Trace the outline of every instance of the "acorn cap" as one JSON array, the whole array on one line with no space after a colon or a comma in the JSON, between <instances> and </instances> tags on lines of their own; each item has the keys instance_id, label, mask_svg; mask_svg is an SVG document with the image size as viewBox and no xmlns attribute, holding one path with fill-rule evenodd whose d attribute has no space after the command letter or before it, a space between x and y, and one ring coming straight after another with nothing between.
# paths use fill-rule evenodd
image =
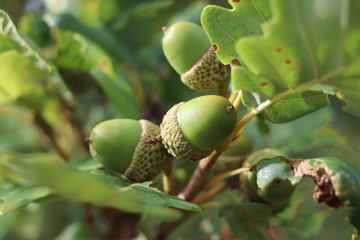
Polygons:
<instances>
[{"instance_id":1,"label":"acorn cap","mask_svg":"<svg viewBox=\"0 0 360 240\"><path fill-rule=\"evenodd\" d=\"M156 125L146 120L142 120L138 121L129 119L115 119L102 122L93 128L90 138L90 152L102 165L112 170L123 174L129 179L133 181L140 182L150 180L161 172L167 152L163 145L160 141L151 142L147 141L160 135L160 128Z\"/></svg>"},{"instance_id":2,"label":"acorn cap","mask_svg":"<svg viewBox=\"0 0 360 240\"><path fill-rule=\"evenodd\" d=\"M163 145L161 141L150 142L150 140L159 136L160 134L160 128L153 123L146 120L140 120L142 131L138 144L135 149L130 166L125 170L125 176L134 181L140 182L153 179L156 176L162 171L164 164L165 158L167 158L167 152Z\"/></svg>"},{"instance_id":3,"label":"acorn cap","mask_svg":"<svg viewBox=\"0 0 360 240\"><path fill-rule=\"evenodd\" d=\"M192 99L185 103L181 103L171 108L165 116L161 125L160 124L161 134L165 148L174 156L180 159L196 161L209 155L221 142L225 140L235 127L236 123L236 111L232 104L226 98L216 95L208 95Z\"/></svg>"},{"instance_id":4,"label":"acorn cap","mask_svg":"<svg viewBox=\"0 0 360 240\"><path fill-rule=\"evenodd\" d=\"M230 79L231 73L231 66L222 64L215 53L214 48L211 46L205 54L193 65L191 69L181 75L181 81L190 88L197 91L201 91L214 89L219 88L223 86L224 82L226 82Z\"/></svg>"},{"instance_id":5,"label":"acorn cap","mask_svg":"<svg viewBox=\"0 0 360 240\"><path fill-rule=\"evenodd\" d=\"M197 91L202 91L220 88L230 79L231 69L229 65L222 64L216 55L213 47L204 29L199 25L189 22L177 22L169 28L164 28L165 35L162 41L163 50L166 57L171 66L181 75L181 81L190 88Z\"/></svg>"},{"instance_id":6,"label":"acorn cap","mask_svg":"<svg viewBox=\"0 0 360 240\"><path fill-rule=\"evenodd\" d=\"M194 64L206 53L208 49L211 45L210 41L204 29L200 26L194 23L181 21L174 24L168 28L164 28L165 35L162 41L162 45L165 56L170 64L174 69L177 72L181 75L191 69Z\"/></svg>"}]
</instances>

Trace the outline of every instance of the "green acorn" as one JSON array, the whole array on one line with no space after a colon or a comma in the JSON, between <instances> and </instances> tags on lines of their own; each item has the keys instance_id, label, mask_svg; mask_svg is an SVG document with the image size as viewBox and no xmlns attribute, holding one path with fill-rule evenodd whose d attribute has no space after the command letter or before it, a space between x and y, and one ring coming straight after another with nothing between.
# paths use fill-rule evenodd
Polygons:
<instances>
[{"instance_id":1,"label":"green acorn","mask_svg":"<svg viewBox=\"0 0 360 240\"><path fill-rule=\"evenodd\" d=\"M162 140L165 147L170 154L179 159L193 161L199 160L207 156L223 141L228 137L233 130L236 124L236 110L227 98L216 95L208 95L195 98L187 102L180 103L174 106L166 113L160 126Z\"/></svg>"},{"instance_id":2,"label":"green acorn","mask_svg":"<svg viewBox=\"0 0 360 240\"><path fill-rule=\"evenodd\" d=\"M181 75L182 82L190 88L198 91L209 90L219 88L230 78L230 66L222 64L217 57L213 46L212 46L206 33L202 27L196 24L189 22L177 22L169 28L163 28L165 35L162 41L163 51L168 61L175 71Z\"/></svg>"},{"instance_id":3,"label":"green acorn","mask_svg":"<svg viewBox=\"0 0 360 240\"><path fill-rule=\"evenodd\" d=\"M265 189L260 189L257 184L257 171L253 171L248 174L248 180L253 192L258 196L253 199L256 199L266 203L272 207L273 213L278 213L285 209L289 204L290 198L296 187L296 186L292 185L288 179L284 180L280 179L274 179L270 185Z\"/></svg>"},{"instance_id":4,"label":"green acorn","mask_svg":"<svg viewBox=\"0 0 360 240\"><path fill-rule=\"evenodd\" d=\"M146 120L116 119L101 122L92 129L90 136L90 151L93 157L97 160L104 166L112 170L123 174L129 179L136 182L142 182L150 180L157 176L162 170L167 153L161 141L153 141L160 133L160 127Z\"/></svg>"},{"instance_id":5,"label":"green acorn","mask_svg":"<svg viewBox=\"0 0 360 240\"><path fill-rule=\"evenodd\" d=\"M297 186L292 185L288 179L283 180L279 178L275 178L265 189L260 189L257 184L258 172L257 167L255 167L260 161L264 161L271 158L277 157L283 154L274 149L263 149L252 154L247 158L243 165L245 167L252 167L251 171L250 171L239 176L240 184L240 190L248 200L267 204L271 207L273 214L278 213L282 211L289 205L291 196Z\"/></svg>"}]
</instances>

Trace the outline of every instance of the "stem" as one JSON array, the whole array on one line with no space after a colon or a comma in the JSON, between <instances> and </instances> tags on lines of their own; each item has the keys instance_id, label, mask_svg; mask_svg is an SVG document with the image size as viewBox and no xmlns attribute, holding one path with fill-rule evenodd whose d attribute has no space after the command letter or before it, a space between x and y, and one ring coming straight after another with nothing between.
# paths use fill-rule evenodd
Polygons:
<instances>
[{"instance_id":1,"label":"stem","mask_svg":"<svg viewBox=\"0 0 360 240\"><path fill-rule=\"evenodd\" d=\"M165 160L165 164L163 170L163 178L164 192L165 192L171 195L174 195L173 182L172 171L172 167L173 159L174 158L170 157Z\"/></svg>"},{"instance_id":2,"label":"stem","mask_svg":"<svg viewBox=\"0 0 360 240\"><path fill-rule=\"evenodd\" d=\"M69 157L65 150L64 150L62 145L61 145L56 137L56 135L53 128L52 127L43 117L40 112L35 111L34 116L34 120L35 124L39 127L48 139L54 148L63 159L66 162L68 162L70 158Z\"/></svg>"},{"instance_id":3,"label":"stem","mask_svg":"<svg viewBox=\"0 0 360 240\"><path fill-rule=\"evenodd\" d=\"M201 160L200 161L197 168L194 173L188 184L183 191L178 196L178 197L187 201L192 201L197 194L202 190L206 182L206 178L211 169L211 168L220 154L221 153L215 150L207 157Z\"/></svg>"},{"instance_id":4,"label":"stem","mask_svg":"<svg viewBox=\"0 0 360 240\"><path fill-rule=\"evenodd\" d=\"M63 101L62 102L64 115L70 124L76 142L87 152L89 152L89 147L88 142L85 141L86 139L85 133L83 131L83 124L82 122L76 115L74 108L70 105Z\"/></svg>"},{"instance_id":5,"label":"stem","mask_svg":"<svg viewBox=\"0 0 360 240\"><path fill-rule=\"evenodd\" d=\"M230 94L229 99L229 100L232 104L234 102L239 93L239 91L234 91Z\"/></svg>"},{"instance_id":6,"label":"stem","mask_svg":"<svg viewBox=\"0 0 360 240\"><path fill-rule=\"evenodd\" d=\"M241 91L237 91L237 94L234 100L232 101L231 101L233 105L236 109L237 110L238 110L242 103L242 95Z\"/></svg>"},{"instance_id":7,"label":"stem","mask_svg":"<svg viewBox=\"0 0 360 240\"><path fill-rule=\"evenodd\" d=\"M229 171L218 175L211 180L206 186L205 188L211 188L215 186L218 183L228 178L239 174L245 172L249 170L248 166L243 168L240 168L232 170Z\"/></svg>"},{"instance_id":8,"label":"stem","mask_svg":"<svg viewBox=\"0 0 360 240\"><path fill-rule=\"evenodd\" d=\"M201 196L195 199L193 202L194 203L199 205L209 200L218 194L224 191L227 187L228 186L224 183L222 183L212 188Z\"/></svg>"}]
</instances>

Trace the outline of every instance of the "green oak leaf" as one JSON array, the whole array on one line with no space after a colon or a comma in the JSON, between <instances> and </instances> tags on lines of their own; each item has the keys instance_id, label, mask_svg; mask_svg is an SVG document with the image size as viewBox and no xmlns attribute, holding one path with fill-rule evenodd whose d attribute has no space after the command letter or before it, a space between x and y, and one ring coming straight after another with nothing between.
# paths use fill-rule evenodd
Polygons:
<instances>
[{"instance_id":1,"label":"green oak leaf","mask_svg":"<svg viewBox=\"0 0 360 240\"><path fill-rule=\"evenodd\" d=\"M240 38L236 44L236 50L242 62L246 67L238 67L233 69L233 79L235 89L259 93L276 102L293 93L311 89L312 87L329 92L336 90L336 95L347 103L344 110L360 117L360 109L358 105L360 101L360 97L358 93L360 89L360 32L360 21L359 17L360 5L359 1L353 0L331 0L327 1L317 0L291 0L287 1L275 0L270 2L273 15L271 20L262 25L264 34L260 36Z\"/></svg>"},{"instance_id":2,"label":"green oak leaf","mask_svg":"<svg viewBox=\"0 0 360 240\"><path fill-rule=\"evenodd\" d=\"M138 192L132 191L126 191L126 189L117 190L110 184L98 176L77 169L65 163L55 155L44 153L22 154L16 153L4 153L0 155L0 160L5 162L5 165L11 170L20 175L27 180L49 188L55 194L79 202L85 202L100 206L114 207L120 209L131 212L140 213L145 213L166 219L177 219L181 214L176 210L154 204L150 205Z\"/></svg>"},{"instance_id":3,"label":"green oak leaf","mask_svg":"<svg viewBox=\"0 0 360 240\"><path fill-rule=\"evenodd\" d=\"M288 96L276 102L262 112L263 116L268 120L273 123L285 123L299 118L307 114L311 113L324 107L329 104L329 100L327 95L321 92L315 91L300 91ZM255 108L259 105L266 100L266 97L255 93L243 92L242 97L244 105L250 108Z\"/></svg>"},{"instance_id":4,"label":"green oak leaf","mask_svg":"<svg viewBox=\"0 0 360 240\"><path fill-rule=\"evenodd\" d=\"M174 196L169 195L155 188L149 187L152 182L134 183L124 179L118 177L103 170L94 170L90 172L100 177L115 188L116 190L120 191L133 192L137 194L142 196L144 202L146 202L149 207L155 206L162 207L170 207L182 209L192 211L202 211L201 207L195 204L185 201Z\"/></svg>"},{"instance_id":5,"label":"green oak leaf","mask_svg":"<svg viewBox=\"0 0 360 240\"><path fill-rule=\"evenodd\" d=\"M235 45L238 39L242 37L262 34L261 25L264 21L270 19L271 14L268 0L250 0L234 1L230 0L229 3L232 5L233 9L228 9L216 6L210 5L204 8L201 17L201 22L210 39L211 43L217 47L216 53L220 60L225 64L238 64L239 57L235 50Z\"/></svg>"}]
</instances>

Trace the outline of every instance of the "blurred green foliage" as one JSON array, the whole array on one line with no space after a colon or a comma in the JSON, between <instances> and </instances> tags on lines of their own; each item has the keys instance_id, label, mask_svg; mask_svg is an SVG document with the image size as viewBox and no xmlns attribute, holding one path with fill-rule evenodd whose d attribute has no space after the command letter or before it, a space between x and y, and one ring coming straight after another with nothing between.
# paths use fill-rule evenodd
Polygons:
<instances>
[{"instance_id":1,"label":"blurred green foliage","mask_svg":"<svg viewBox=\"0 0 360 240\"><path fill-rule=\"evenodd\" d=\"M113 117L145 118L159 124L167 109L177 103L206 93L193 92L179 81L179 77L166 61L161 49L162 27L180 20L200 23L200 15L204 7L210 4L226 7L230 6L226 1L214 0L181 1L165 0L141 0L137 1L97 0L1 0L0 6L10 17L19 31L3 33L0 38L0 80L9 84L9 89L16 90L12 84L18 85L21 92L10 92L11 102L6 94L0 93L0 152L13 151L24 153L39 152L59 155L73 164L77 169L90 170L99 167L91 161L84 142L94 124ZM258 203L243 203L232 189L214 198L214 203L223 203L192 216L169 235L168 239L197 239L205 235L215 239L250 236L261 239L266 237L265 226L270 226L268 232L277 239L345 239L351 235L352 229L344 220L344 209L329 211L325 206L314 203L311 196L313 185L310 179L300 183L292 197L290 207L278 215L271 216L268 206ZM39 204L48 189L30 185L16 166L22 160L16 159L12 164L19 174L9 171L6 161L0 161L0 205L6 203L6 193L15 193L23 201L14 207L21 210L0 217L0 238L9 240L58 239L97 239L97 232L86 223L90 222L102 233L112 228L99 211L83 204L53 197L47 204ZM334 97L330 97L330 105L307 116L285 124L275 125L260 117L248 124L245 131L257 149L276 148L289 157L300 158L326 155L341 158L360 168L360 138L359 119L341 111L343 103ZM174 162L178 168L174 174L181 188L195 167L192 163ZM142 215L141 230L147 236L154 236L154 225L160 220L151 215ZM51 174L55 178L58 171L54 170ZM94 220L89 215L101 216ZM10 38L6 38L7 34L15 34ZM65 172L70 169L58 167ZM57 166L55 161L49 168ZM32 195L27 199L30 188ZM4 70L6 66L14 71ZM24 75L28 83L24 85ZM233 209L242 214L234 214ZM35 178L42 178L40 173ZM162 180L156 179L160 185Z\"/></svg>"}]
</instances>

